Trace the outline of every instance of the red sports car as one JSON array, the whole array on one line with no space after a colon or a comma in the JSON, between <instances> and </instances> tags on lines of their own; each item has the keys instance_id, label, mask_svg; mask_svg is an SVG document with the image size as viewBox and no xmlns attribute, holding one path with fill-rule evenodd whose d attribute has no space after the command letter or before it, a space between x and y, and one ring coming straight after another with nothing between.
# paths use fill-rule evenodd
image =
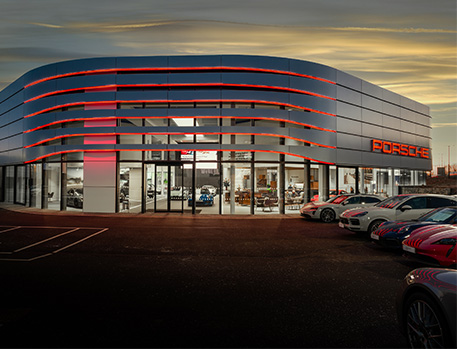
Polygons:
<instances>
[{"instance_id":1,"label":"red sports car","mask_svg":"<svg viewBox=\"0 0 457 349\"><path fill-rule=\"evenodd\" d=\"M449 225L435 225L433 226L427 226L416 230L407 238L403 241L402 246L403 250L414 256L426 261L437 262L442 266L457 268L457 263L456 245L457 239L457 227Z\"/></svg>"}]
</instances>

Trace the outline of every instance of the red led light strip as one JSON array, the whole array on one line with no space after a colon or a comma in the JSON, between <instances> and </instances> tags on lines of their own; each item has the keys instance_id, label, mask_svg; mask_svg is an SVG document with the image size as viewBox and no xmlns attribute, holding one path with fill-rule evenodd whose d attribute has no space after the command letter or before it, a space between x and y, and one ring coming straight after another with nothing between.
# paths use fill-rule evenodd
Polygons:
<instances>
[{"instance_id":1,"label":"red led light strip","mask_svg":"<svg viewBox=\"0 0 457 349\"><path fill-rule=\"evenodd\" d=\"M238 71L261 72L303 77L320 81L332 84L336 84L337 83L326 79L304 74L302 74L286 71L270 69L240 67L227 67L219 66L217 67L166 67L144 68L123 68L101 69L89 70L55 75L40 79L26 85L24 88L27 88L36 84L47 81L65 77L76 76L88 74L102 74L107 73L130 72L153 71L177 71L182 70L187 71L206 70L210 71L215 70Z\"/></svg>"},{"instance_id":2,"label":"red led light strip","mask_svg":"<svg viewBox=\"0 0 457 349\"><path fill-rule=\"evenodd\" d=\"M109 133L84 133L58 136L46 139L40 141L30 145L24 146L24 148L30 148L38 145L43 143L59 139L82 136L101 136L134 135L245 135L266 136L291 139L298 141L315 145L320 147L336 149L336 146L330 146L317 143L293 137L281 135L264 133L234 133L212 132L152 132L134 133L113 132Z\"/></svg>"},{"instance_id":3,"label":"red led light strip","mask_svg":"<svg viewBox=\"0 0 457 349\"><path fill-rule=\"evenodd\" d=\"M248 103L259 103L282 106L304 110L330 116L337 116L334 114L329 113L287 103L276 102L259 100L235 99L226 100L220 99L207 99L199 100L195 99L187 100L170 100L130 100L128 101L124 100L102 101L83 101L63 104L44 109L37 112L26 115L24 118L27 118L57 109L65 107L69 107L79 105L95 105L99 104L116 103L158 103L156 104L165 103L192 103L196 102L207 103L225 103L239 102Z\"/></svg>"},{"instance_id":4,"label":"red led light strip","mask_svg":"<svg viewBox=\"0 0 457 349\"><path fill-rule=\"evenodd\" d=\"M129 151L194 151L198 152L201 151L234 152L263 152L281 154L288 155L305 159L315 162L330 165L334 165L334 163L326 162L317 160L307 157L295 154L284 152L277 151L259 150L245 150L235 149L237 150L229 149L121 149L108 149L86 150L80 149L78 150L70 150L55 152L45 155L36 158L32 160L26 161L23 163L31 163L40 160L44 158L61 154L80 152L106 152Z\"/></svg>"},{"instance_id":5,"label":"red led light strip","mask_svg":"<svg viewBox=\"0 0 457 349\"><path fill-rule=\"evenodd\" d=\"M69 119L56 121L46 124L24 131L22 133L27 133L31 132L50 126L62 123L66 123L76 121L99 121L106 120L129 119L158 119L181 118L185 119L204 118L217 118L215 119L223 118L231 119L233 118L238 119L242 119L265 120L282 122L291 123L327 132L336 133L336 130L327 129L307 124L289 120L283 119L274 118L256 117L250 117L228 116L201 116L183 117L171 116L149 117L116 117L87 118Z\"/></svg>"},{"instance_id":6,"label":"red led light strip","mask_svg":"<svg viewBox=\"0 0 457 349\"><path fill-rule=\"evenodd\" d=\"M299 93L303 94L331 100L336 100L335 98L303 90L284 87L278 86L264 85L246 84L237 84L215 83L199 83L195 84L191 83L178 83L174 84L119 84L98 86L84 87L71 89L59 90L43 94L32 98L25 101L24 103L26 103L46 97L58 94L79 91L93 90L111 88L138 87L162 87L166 88L171 87L239 87L256 88L276 90L284 91L289 92Z\"/></svg>"}]
</instances>

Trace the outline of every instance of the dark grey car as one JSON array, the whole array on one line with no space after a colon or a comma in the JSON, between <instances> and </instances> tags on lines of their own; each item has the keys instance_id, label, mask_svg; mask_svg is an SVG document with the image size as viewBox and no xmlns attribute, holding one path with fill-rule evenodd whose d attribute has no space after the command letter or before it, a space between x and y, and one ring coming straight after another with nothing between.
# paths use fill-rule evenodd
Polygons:
<instances>
[{"instance_id":1,"label":"dark grey car","mask_svg":"<svg viewBox=\"0 0 457 349\"><path fill-rule=\"evenodd\" d=\"M456 348L457 287L457 270L438 268L419 268L410 272L404 279L401 288L397 297L397 313L400 329L406 336L410 347L415 348Z\"/></svg>"}]
</instances>

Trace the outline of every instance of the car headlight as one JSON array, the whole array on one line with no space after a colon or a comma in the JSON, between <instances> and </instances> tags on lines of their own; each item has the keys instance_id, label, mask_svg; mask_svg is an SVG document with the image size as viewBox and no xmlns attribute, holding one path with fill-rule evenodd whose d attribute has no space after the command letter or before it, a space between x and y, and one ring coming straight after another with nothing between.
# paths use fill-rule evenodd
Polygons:
<instances>
[{"instance_id":1,"label":"car headlight","mask_svg":"<svg viewBox=\"0 0 457 349\"><path fill-rule=\"evenodd\" d=\"M364 211L359 213L358 213L352 216L353 217L362 217L368 214L368 211Z\"/></svg>"},{"instance_id":2,"label":"car headlight","mask_svg":"<svg viewBox=\"0 0 457 349\"><path fill-rule=\"evenodd\" d=\"M457 241L457 239L455 238L445 238L443 239L442 239L433 243L433 244L440 245L456 245Z\"/></svg>"}]
</instances>

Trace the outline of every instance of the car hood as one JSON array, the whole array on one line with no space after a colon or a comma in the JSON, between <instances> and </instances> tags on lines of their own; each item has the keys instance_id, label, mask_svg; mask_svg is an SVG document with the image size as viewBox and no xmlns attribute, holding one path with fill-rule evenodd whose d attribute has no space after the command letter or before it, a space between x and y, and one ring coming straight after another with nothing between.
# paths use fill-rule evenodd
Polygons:
<instances>
[{"instance_id":1,"label":"car hood","mask_svg":"<svg viewBox=\"0 0 457 349\"><path fill-rule=\"evenodd\" d=\"M320 207L326 205L328 205L328 203L324 202L319 202L315 201L317 202L310 202L304 205L303 208L307 209L309 208L313 208Z\"/></svg>"},{"instance_id":2,"label":"car hood","mask_svg":"<svg viewBox=\"0 0 457 349\"><path fill-rule=\"evenodd\" d=\"M374 212L379 213L383 213L383 211L387 215L392 214L393 210L388 208L376 207L371 206L369 207L359 208L349 209L345 211L341 214L341 216L346 217L352 217L360 213L365 212L372 213Z\"/></svg>"},{"instance_id":3,"label":"car hood","mask_svg":"<svg viewBox=\"0 0 457 349\"><path fill-rule=\"evenodd\" d=\"M440 224L435 222L417 221L390 221L384 223L379 227L375 233L377 235L385 237L393 237L399 234L404 235L408 234L412 231L416 229L420 228L424 226L435 225Z\"/></svg>"},{"instance_id":4,"label":"car hood","mask_svg":"<svg viewBox=\"0 0 457 349\"><path fill-rule=\"evenodd\" d=\"M457 229L454 225L448 224L436 224L438 225L428 226L422 227L412 232L409 238L412 239L419 239L424 240L429 238L432 236L439 234L446 234L450 237L457 236Z\"/></svg>"}]
</instances>

